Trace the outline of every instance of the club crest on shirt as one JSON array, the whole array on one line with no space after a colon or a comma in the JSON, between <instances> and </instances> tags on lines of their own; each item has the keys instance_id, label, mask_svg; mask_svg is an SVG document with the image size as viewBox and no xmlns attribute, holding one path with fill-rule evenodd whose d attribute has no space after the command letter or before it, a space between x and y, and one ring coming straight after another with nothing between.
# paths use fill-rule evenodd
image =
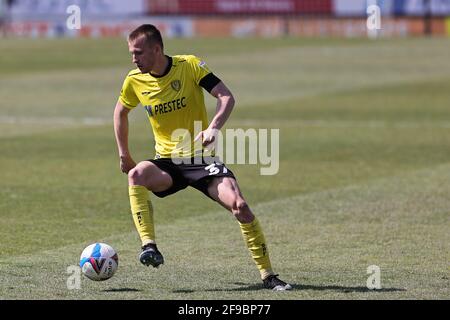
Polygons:
<instances>
[{"instance_id":1,"label":"club crest on shirt","mask_svg":"<svg viewBox=\"0 0 450 320\"><path fill-rule=\"evenodd\" d=\"M179 80L175 80L171 82L171 84L172 88L176 91L180 91L181 87L181 81Z\"/></svg>"}]
</instances>

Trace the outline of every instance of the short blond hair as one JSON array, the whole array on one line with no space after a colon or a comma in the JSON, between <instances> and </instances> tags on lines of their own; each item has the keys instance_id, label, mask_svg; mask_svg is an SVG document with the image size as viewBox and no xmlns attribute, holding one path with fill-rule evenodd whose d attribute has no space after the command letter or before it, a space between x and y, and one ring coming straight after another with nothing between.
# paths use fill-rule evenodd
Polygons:
<instances>
[{"instance_id":1,"label":"short blond hair","mask_svg":"<svg viewBox=\"0 0 450 320\"><path fill-rule=\"evenodd\" d=\"M153 44L157 44L161 46L161 49L165 48L164 47L162 37L160 32L154 25L148 24L143 24L131 32L128 37L128 41L133 41L135 40L141 36L145 36L146 41L149 45Z\"/></svg>"}]
</instances>

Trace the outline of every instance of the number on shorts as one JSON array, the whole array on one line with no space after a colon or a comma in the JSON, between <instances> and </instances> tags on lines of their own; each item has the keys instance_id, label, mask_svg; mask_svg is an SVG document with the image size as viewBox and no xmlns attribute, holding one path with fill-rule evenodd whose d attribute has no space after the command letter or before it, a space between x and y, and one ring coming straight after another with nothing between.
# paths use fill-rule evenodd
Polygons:
<instances>
[{"instance_id":1,"label":"number on shorts","mask_svg":"<svg viewBox=\"0 0 450 320\"><path fill-rule=\"evenodd\" d=\"M220 169L216 167L216 163L213 163L209 165L204 169L210 172L209 175L215 175L219 173L220 171ZM223 173L227 173L228 171L226 167L224 165L223 167Z\"/></svg>"}]
</instances>

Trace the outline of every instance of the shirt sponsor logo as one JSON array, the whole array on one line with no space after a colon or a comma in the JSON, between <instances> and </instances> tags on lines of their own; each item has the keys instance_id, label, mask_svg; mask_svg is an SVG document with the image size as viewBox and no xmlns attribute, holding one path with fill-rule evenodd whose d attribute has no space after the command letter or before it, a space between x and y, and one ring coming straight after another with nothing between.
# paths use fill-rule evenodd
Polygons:
<instances>
[{"instance_id":1,"label":"shirt sponsor logo","mask_svg":"<svg viewBox=\"0 0 450 320\"><path fill-rule=\"evenodd\" d=\"M149 117L154 117L154 116L172 112L180 110L186 107L187 107L186 98L187 97L181 97L183 98L176 99L171 101L158 104L154 105L155 106L150 105L144 106L144 107L147 112Z\"/></svg>"},{"instance_id":2,"label":"shirt sponsor logo","mask_svg":"<svg viewBox=\"0 0 450 320\"><path fill-rule=\"evenodd\" d=\"M147 106L144 106L144 107L147 112L149 117L152 117L153 116L152 107L151 105Z\"/></svg>"}]
</instances>

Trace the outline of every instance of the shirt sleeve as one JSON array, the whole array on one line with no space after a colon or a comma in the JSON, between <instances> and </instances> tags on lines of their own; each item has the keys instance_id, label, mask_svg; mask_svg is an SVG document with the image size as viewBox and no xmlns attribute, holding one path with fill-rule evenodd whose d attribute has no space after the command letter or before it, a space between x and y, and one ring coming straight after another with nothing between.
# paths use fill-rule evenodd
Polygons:
<instances>
[{"instance_id":1,"label":"shirt sleeve","mask_svg":"<svg viewBox=\"0 0 450 320\"><path fill-rule=\"evenodd\" d=\"M221 80L212 73L210 73L201 79L199 85L209 92L210 94L212 90L219 82L220 84Z\"/></svg>"},{"instance_id":2,"label":"shirt sleeve","mask_svg":"<svg viewBox=\"0 0 450 320\"><path fill-rule=\"evenodd\" d=\"M136 107L140 102L138 98L132 85L132 79L129 75L124 81L118 101L124 106L129 109L132 109Z\"/></svg>"},{"instance_id":3,"label":"shirt sleeve","mask_svg":"<svg viewBox=\"0 0 450 320\"><path fill-rule=\"evenodd\" d=\"M194 79L197 85L200 85L200 81L207 75L211 73L211 72L206 63L206 62L195 56L190 56L190 60L189 58L188 60L193 71L193 73Z\"/></svg>"}]
</instances>

